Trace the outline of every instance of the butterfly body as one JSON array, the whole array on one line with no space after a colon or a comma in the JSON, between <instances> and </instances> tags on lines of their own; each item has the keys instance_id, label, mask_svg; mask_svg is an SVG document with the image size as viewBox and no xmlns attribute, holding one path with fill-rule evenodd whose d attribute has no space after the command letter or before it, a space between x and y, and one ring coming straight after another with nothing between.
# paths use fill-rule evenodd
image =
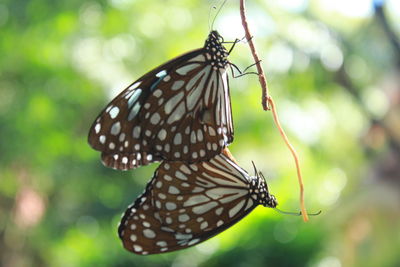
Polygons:
<instances>
[{"instance_id":1,"label":"butterfly body","mask_svg":"<svg viewBox=\"0 0 400 267\"><path fill-rule=\"evenodd\" d=\"M185 54L170 61L156 68L143 76L129 86L114 99L109 104L100 114L91 127L88 139L89 143L93 148L102 152L102 160L105 165L112 168L123 170L132 169L161 159L184 161L191 163L209 159L218 154L229 144L233 141L233 128L227 71L229 64L227 57L228 53L221 41L221 37L216 31L212 31L207 38L204 47Z\"/></svg>"},{"instance_id":2,"label":"butterfly body","mask_svg":"<svg viewBox=\"0 0 400 267\"><path fill-rule=\"evenodd\" d=\"M261 205L274 208L277 204L275 197L269 193L264 180L257 176L251 177L242 169L223 155L218 155L208 161L191 164L180 162L163 162L156 171L154 177L148 184L145 191L126 211L121 221L118 232L126 249L141 255L169 252L192 246L208 239L230 227L251 212L256 206Z\"/></svg>"}]
</instances>

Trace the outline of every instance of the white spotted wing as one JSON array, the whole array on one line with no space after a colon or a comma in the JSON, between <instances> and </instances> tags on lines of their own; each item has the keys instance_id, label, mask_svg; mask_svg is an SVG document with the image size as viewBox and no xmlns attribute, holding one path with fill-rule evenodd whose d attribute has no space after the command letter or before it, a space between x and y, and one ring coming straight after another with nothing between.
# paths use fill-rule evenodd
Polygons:
<instances>
[{"instance_id":1,"label":"white spotted wing","mask_svg":"<svg viewBox=\"0 0 400 267\"><path fill-rule=\"evenodd\" d=\"M119 227L119 234L126 249L138 254L152 254L173 251L192 246L206 240L230 227L248 214L259 204L269 207L273 207L277 205L275 198L268 193L264 180L257 176L252 178L242 169L223 155L219 155L206 162L187 164L180 162L163 162L156 171L155 175L148 185L144 194L137 199L133 206L127 209Z\"/></svg>"},{"instance_id":2,"label":"white spotted wing","mask_svg":"<svg viewBox=\"0 0 400 267\"><path fill-rule=\"evenodd\" d=\"M209 36L203 48L187 53L164 64L151 71L132 84L116 97L100 114L90 129L88 141L93 148L102 152L102 161L106 166L122 170L132 169L161 159L185 161L190 163L207 160L220 153L227 145L233 141L233 128L227 72L229 64L227 59L228 53L220 41L220 36L214 30Z\"/></svg>"}]
</instances>

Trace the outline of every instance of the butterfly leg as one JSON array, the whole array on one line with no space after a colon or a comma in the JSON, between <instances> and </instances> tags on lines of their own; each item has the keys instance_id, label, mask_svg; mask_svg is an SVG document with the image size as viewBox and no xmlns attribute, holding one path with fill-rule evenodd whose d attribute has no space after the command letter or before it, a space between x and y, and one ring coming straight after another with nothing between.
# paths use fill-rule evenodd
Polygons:
<instances>
[{"instance_id":1,"label":"butterfly leg","mask_svg":"<svg viewBox=\"0 0 400 267\"><path fill-rule=\"evenodd\" d=\"M258 62L254 63L247 67L242 71L234 64L232 63L230 63L232 75L233 78L238 78L242 76L248 75L249 74L253 74L258 75L258 73L256 72L247 72L248 69L258 64L258 63L262 61L260 59ZM236 69L239 73L239 75L237 75L235 74L233 69Z\"/></svg>"},{"instance_id":2,"label":"butterfly leg","mask_svg":"<svg viewBox=\"0 0 400 267\"><path fill-rule=\"evenodd\" d=\"M244 37L240 39L237 38L233 41L224 41L221 43L231 43L233 44L231 48L230 48L228 52L229 56L230 54L233 50L236 44L240 42L245 41L247 42L253 38L253 36L251 36L249 40L244 40L247 38L245 37Z\"/></svg>"},{"instance_id":3,"label":"butterfly leg","mask_svg":"<svg viewBox=\"0 0 400 267\"><path fill-rule=\"evenodd\" d=\"M253 37L252 35L247 41L246 38L247 37L244 37L240 40L243 41L246 43L247 43L254 38Z\"/></svg>"}]
</instances>

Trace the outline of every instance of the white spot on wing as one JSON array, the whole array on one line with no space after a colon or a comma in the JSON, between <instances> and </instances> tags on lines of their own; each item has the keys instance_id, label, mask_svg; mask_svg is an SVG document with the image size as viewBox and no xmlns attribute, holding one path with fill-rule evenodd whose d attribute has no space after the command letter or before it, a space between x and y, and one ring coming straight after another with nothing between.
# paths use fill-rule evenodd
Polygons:
<instances>
[{"instance_id":1,"label":"white spot on wing","mask_svg":"<svg viewBox=\"0 0 400 267\"><path fill-rule=\"evenodd\" d=\"M101 128L101 124L99 123L97 123L95 127L95 131L97 135L98 134Z\"/></svg>"},{"instance_id":2,"label":"white spot on wing","mask_svg":"<svg viewBox=\"0 0 400 267\"><path fill-rule=\"evenodd\" d=\"M120 132L121 128L121 124L119 121L117 122L112 125L110 133L113 135L118 135Z\"/></svg>"},{"instance_id":3,"label":"white spot on wing","mask_svg":"<svg viewBox=\"0 0 400 267\"><path fill-rule=\"evenodd\" d=\"M217 208L215 211L216 215L220 216L222 214L223 208L224 207L219 207L221 208Z\"/></svg>"},{"instance_id":4,"label":"white spot on wing","mask_svg":"<svg viewBox=\"0 0 400 267\"><path fill-rule=\"evenodd\" d=\"M144 249L142 247L136 244L134 244L133 247L134 251L136 252L140 252Z\"/></svg>"},{"instance_id":5,"label":"white spot on wing","mask_svg":"<svg viewBox=\"0 0 400 267\"><path fill-rule=\"evenodd\" d=\"M141 106L139 102L136 102L136 103L132 108L129 114L128 119L129 121L133 119L137 115L139 111Z\"/></svg>"},{"instance_id":6,"label":"white spot on wing","mask_svg":"<svg viewBox=\"0 0 400 267\"><path fill-rule=\"evenodd\" d=\"M171 202L167 202L165 205L167 210L171 211L176 209L176 207L177 207L175 203Z\"/></svg>"},{"instance_id":7,"label":"white spot on wing","mask_svg":"<svg viewBox=\"0 0 400 267\"><path fill-rule=\"evenodd\" d=\"M192 239L194 240L189 241L187 245L190 246L191 246L199 242L201 240L198 238L196 239Z\"/></svg>"},{"instance_id":8,"label":"white spot on wing","mask_svg":"<svg viewBox=\"0 0 400 267\"><path fill-rule=\"evenodd\" d=\"M173 141L175 145L180 145L182 142L182 138L181 133L177 133L175 136Z\"/></svg>"},{"instance_id":9,"label":"white spot on wing","mask_svg":"<svg viewBox=\"0 0 400 267\"><path fill-rule=\"evenodd\" d=\"M162 141L166 139L167 133L165 129L161 129L158 134L158 138Z\"/></svg>"},{"instance_id":10,"label":"white spot on wing","mask_svg":"<svg viewBox=\"0 0 400 267\"><path fill-rule=\"evenodd\" d=\"M180 190L174 186L169 186L168 191L168 193L173 194L179 194L180 192Z\"/></svg>"},{"instance_id":11,"label":"white spot on wing","mask_svg":"<svg viewBox=\"0 0 400 267\"><path fill-rule=\"evenodd\" d=\"M111 118L113 119L117 117L119 113L119 111L120 111L118 107L114 106L109 112Z\"/></svg>"},{"instance_id":12,"label":"white spot on wing","mask_svg":"<svg viewBox=\"0 0 400 267\"><path fill-rule=\"evenodd\" d=\"M138 82L137 82L133 84L128 88L131 90L132 90L138 87L141 83L141 81L140 81Z\"/></svg>"},{"instance_id":13,"label":"white spot on wing","mask_svg":"<svg viewBox=\"0 0 400 267\"><path fill-rule=\"evenodd\" d=\"M160 78L166 76L167 74L166 70L161 70L163 71L158 72L155 76Z\"/></svg>"},{"instance_id":14,"label":"white spot on wing","mask_svg":"<svg viewBox=\"0 0 400 267\"><path fill-rule=\"evenodd\" d=\"M168 244L164 241L158 241L157 240L156 245L162 247L166 247L167 245Z\"/></svg>"},{"instance_id":15,"label":"white spot on wing","mask_svg":"<svg viewBox=\"0 0 400 267\"><path fill-rule=\"evenodd\" d=\"M176 239L179 240L183 240L192 238L193 235L192 234L188 234L176 233L175 236Z\"/></svg>"},{"instance_id":16,"label":"white spot on wing","mask_svg":"<svg viewBox=\"0 0 400 267\"><path fill-rule=\"evenodd\" d=\"M210 126L208 128L208 129L210 136L215 136L216 134L215 130L213 130L215 129Z\"/></svg>"},{"instance_id":17,"label":"white spot on wing","mask_svg":"<svg viewBox=\"0 0 400 267\"><path fill-rule=\"evenodd\" d=\"M192 131L190 138L190 142L193 144L197 143L196 142L196 135L195 131Z\"/></svg>"},{"instance_id":18,"label":"white spot on wing","mask_svg":"<svg viewBox=\"0 0 400 267\"><path fill-rule=\"evenodd\" d=\"M170 145L167 143L166 145L165 143L164 149L168 154L170 150Z\"/></svg>"},{"instance_id":19,"label":"white spot on wing","mask_svg":"<svg viewBox=\"0 0 400 267\"><path fill-rule=\"evenodd\" d=\"M134 138L138 139L140 136L141 131L141 127L139 126L135 126L133 130L133 134L132 134Z\"/></svg>"},{"instance_id":20,"label":"white spot on wing","mask_svg":"<svg viewBox=\"0 0 400 267\"><path fill-rule=\"evenodd\" d=\"M159 114L160 113L155 113L151 116L150 121L153 125L157 124L160 120L161 118Z\"/></svg>"},{"instance_id":21,"label":"white spot on wing","mask_svg":"<svg viewBox=\"0 0 400 267\"><path fill-rule=\"evenodd\" d=\"M185 222L189 220L191 218L186 214L181 214L180 216L179 214L178 221L181 222Z\"/></svg>"},{"instance_id":22,"label":"white spot on wing","mask_svg":"<svg viewBox=\"0 0 400 267\"><path fill-rule=\"evenodd\" d=\"M212 144L212 148L215 152L216 151L218 147L216 143L214 143Z\"/></svg>"},{"instance_id":23,"label":"white spot on wing","mask_svg":"<svg viewBox=\"0 0 400 267\"><path fill-rule=\"evenodd\" d=\"M131 236L130 234L130 239L133 243L134 242L137 240L137 236L133 234Z\"/></svg>"},{"instance_id":24,"label":"white spot on wing","mask_svg":"<svg viewBox=\"0 0 400 267\"><path fill-rule=\"evenodd\" d=\"M208 222L206 221L202 222L200 225L200 229L203 230L208 227Z\"/></svg>"},{"instance_id":25,"label":"white spot on wing","mask_svg":"<svg viewBox=\"0 0 400 267\"><path fill-rule=\"evenodd\" d=\"M158 98L162 95L162 91L160 89L156 89L158 90L154 91L153 95Z\"/></svg>"},{"instance_id":26,"label":"white spot on wing","mask_svg":"<svg viewBox=\"0 0 400 267\"><path fill-rule=\"evenodd\" d=\"M143 231L143 235L147 238L151 239L155 238L156 235L154 231L150 229L146 229L144 230Z\"/></svg>"},{"instance_id":27,"label":"white spot on wing","mask_svg":"<svg viewBox=\"0 0 400 267\"><path fill-rule=\"evenodd\" d=\"M119 141L122 142L124 141L126 136L125 133L121 133L119 137Z\"/></svg>"},{"instance_id":28,"label":"white spot on wing","mask_svg":"<svg viewBox=\"0 0 400 267\"><path fill-rule=\"evenodd\" d=\"M175 176L179 179L183 180L187 180L188 179L186 175L185 175L181 172L180 171L176 171L175 174Z\"/></svg>"},{"instance_id":29,"label":"white spot on wing","mask_svg":"<svg viewBox=\"0 0 400 267\"><path fill-rule=\"evenodd\" d=\"M140 95L142 91L142 89L138 88L140 89L135 90L130 98L129 97L128 104L128 108L131 108L134 103L136 102Z\"/></svg>"},{"instance_id":30,"label":"white spot on wing","mask_svg":"<svg viewBox=\"0 0 400 267\"><path fill-rule=\"evenodd\" d=\"M191 174L191 170L185 165L181 165L180 170L181 170L185 173L187 174Z\"/></svg>"},{"instance_id":31,"label":"white spot on wing","mask_svg":"<svg viewBox=\"0 0 400 267\"><path fill-rule=\"evenodd\" d=\"M201 130L199 128L197 131L197 139L200 143L203 139L203 134Z\"/></svg>"}]
</instances>

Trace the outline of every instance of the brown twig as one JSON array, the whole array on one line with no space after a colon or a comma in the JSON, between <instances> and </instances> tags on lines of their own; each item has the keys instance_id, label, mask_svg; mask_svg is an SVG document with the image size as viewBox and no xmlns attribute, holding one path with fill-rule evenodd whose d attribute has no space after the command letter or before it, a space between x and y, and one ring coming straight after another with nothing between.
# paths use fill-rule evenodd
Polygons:
<instances>
[{"instance_id":1,"label":"brown twig","mask_svg":"<svg viewBox=\"0 0 400 267\"><path fill-rule=\"evenodd\" d=\"M261 62L256 51L248 25L245 12L245 2L244 0L240 0L240 11L242 23L245 32L245 36L248 43L255 62L257 69L259 81L262 89L262 104L263 108L265 111L270 110L269 106L268 105L268 98L269 98L267 81L261 64L259 63Z\"/></svg>"},{"instance_id":2,"label":"brown twig","mask_svg":"<svg viewBox=\"0 0 400 267\"><path fill-rule=\"evenodd\" d=\"M297 154L295 150L289 141L285 133L280 124L276 110L274 102L268 93L267 81L252 39L248 25L245 12L245 0L240 0L240 11L242 23L249 46L257 67L258 75L261 87L262 87L262 104L264 110L270 110L270 106L273 114L274 121L284 141L288 147L291 152L295 162L296 166L298 179L300 190L300 203L301 213L305 222L309 221L308 220L308 215L305 207L304 200L304 187L301 172L300 166Z\"/></svg>"}]
</instances>

